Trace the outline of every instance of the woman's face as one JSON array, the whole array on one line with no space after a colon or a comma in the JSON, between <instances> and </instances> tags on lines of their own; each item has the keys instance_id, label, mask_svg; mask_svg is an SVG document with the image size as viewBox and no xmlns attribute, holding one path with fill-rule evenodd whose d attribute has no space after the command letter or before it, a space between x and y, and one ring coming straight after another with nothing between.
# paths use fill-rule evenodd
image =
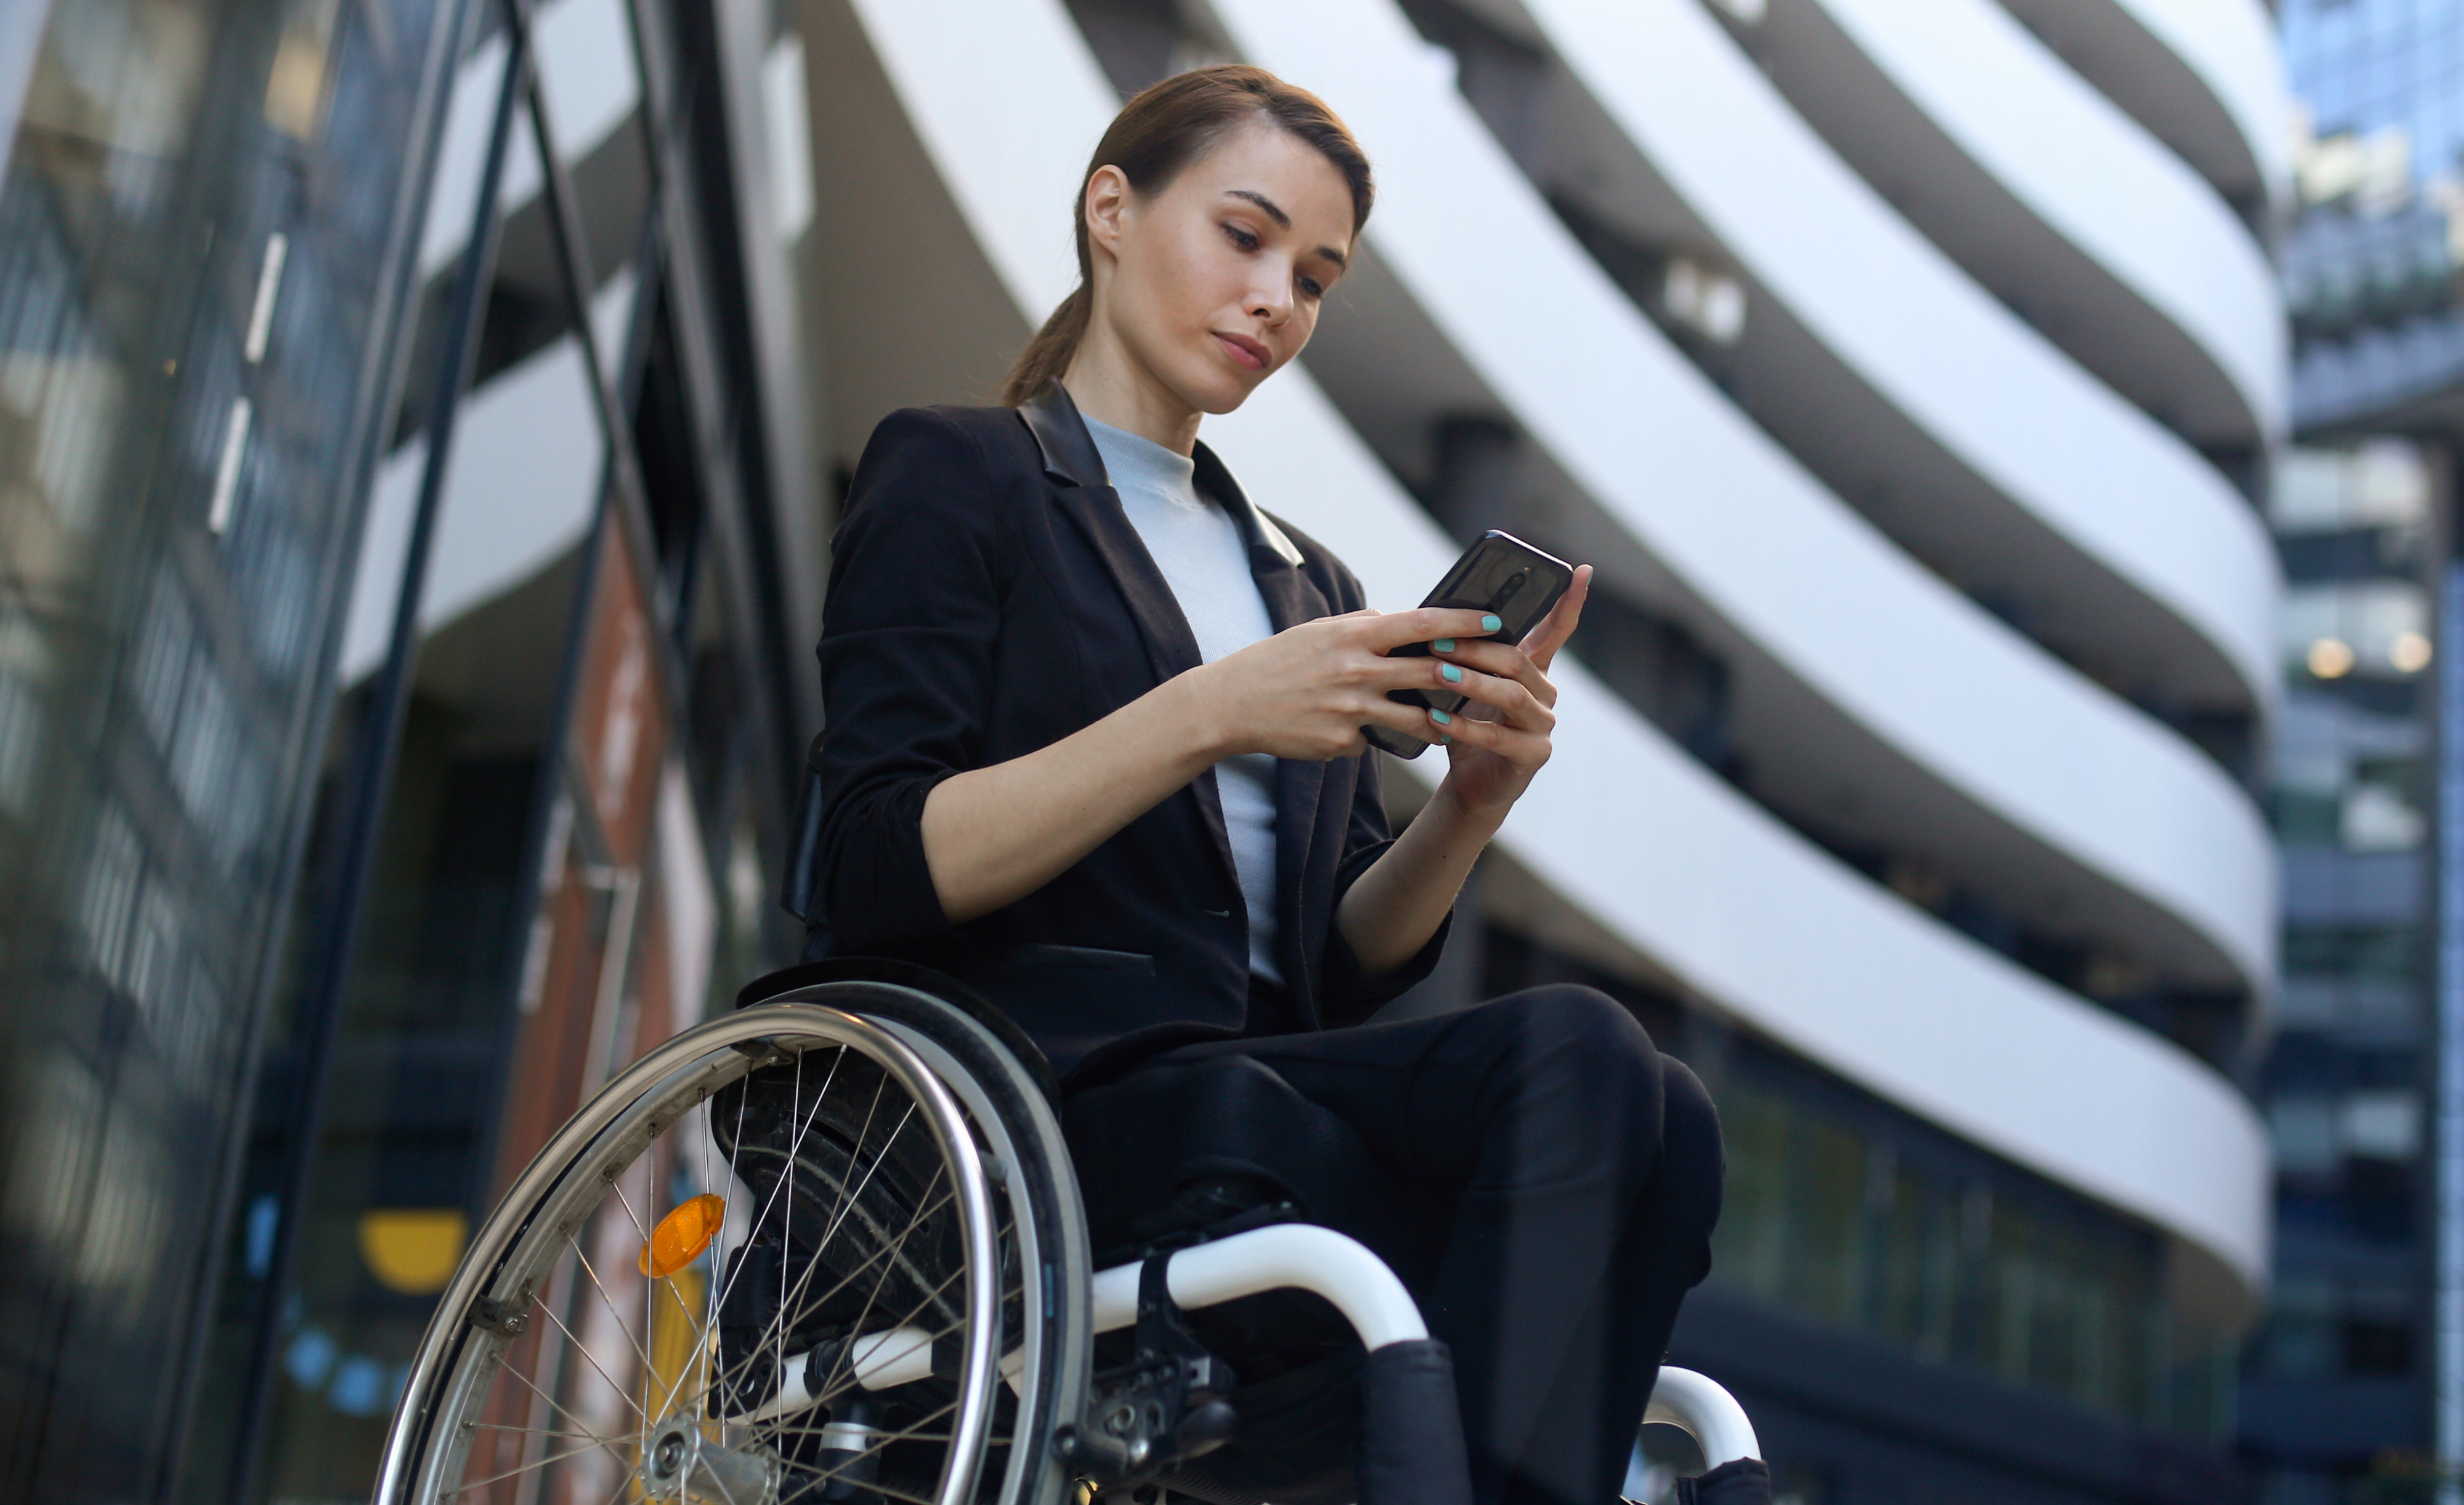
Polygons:
<instances>
[{"instance_id":1,"label":"woman's face","mask_svg":"<svg viewBox=\"0 0 2464 1505\"><path fill-rule=\"evenodd\" d=\"M1323 298L1348 266L1353 226L1353 202L1342 173L1313 147L1266 122L1243 125L1151 198L1132 192L1117 168L1102 167L1089 184L1085 208L1100 271L1096 316L1128 356L1178 400L1199 413L1224 413L1238 408L1263 380L1300 353L1313 331Z\"/></svg>"}]
</instances>

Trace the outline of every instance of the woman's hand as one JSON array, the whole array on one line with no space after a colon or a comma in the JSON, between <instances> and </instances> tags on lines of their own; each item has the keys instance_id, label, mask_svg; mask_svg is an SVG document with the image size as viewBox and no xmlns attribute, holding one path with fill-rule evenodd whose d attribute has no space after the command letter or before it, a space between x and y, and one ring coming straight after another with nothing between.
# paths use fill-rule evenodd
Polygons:
<instances>
[{"instance_id":1,"label":"woman's hand","mask_svg":"<svg viewBox=\"0 0 2464 1505\"><path fill-rule=\"evenodd\" d=\"M1386 615L1368 609L1297 625L1181 676L1183 689L1196 697L1218 757L1252 752L1314 762L1359 754L1367 744L1360 728L1374 723L1435 742L1442 731L1421 708L1387 699L1389 691L1463 689L1446 678L1447 666L1429 656L1387 657L1392 650L1411 643L1471 638L1484 631L1484 612L1424 608Z\"/></svg>"},{"instance_id":2,"label":"woman's hand","mask_svg":"<svg viewBox=\"0 0 2464 1505\"><path fill-rule=\"evenodd\" d=\"M1441 686L1467 696L1470 702L1449 718L1432 711L1420 735L1441 735L1450 756L1445 788L1465 814L1503 816L1551 757L1556 691L1546 671L1577 626L1593 571L1589 564L1576 567L1572 585L1547 616L1517 646L1484 640L1433 645L1434 659L1462 667L1462 681Z\"/></svg>"},{"instance_id":3,"label":"woman's hand","mask_svg":"<svg viewBox=\"0 0 2464 1505\"><path fill-rule=\"evenodd\" d=\"M1337 908L1337 927L1366 974L1374 975L1399 966L1422 950L1446 915L1479 854L1550 754L1556 693L1545 672L1579 620L1593 569L1585 564L1551 612L1517 645L1462 639L1415 662L1437 669L1437 687L1463 693L1470 702L1441 723L1434 713L1419 712L1417 735L1444 739L1449 750L1450 769L1435 795L1393 844L1352 886ZM1447 665L1461 674L1457 681L1442 677Z\"/></svg>"}]
</instances>

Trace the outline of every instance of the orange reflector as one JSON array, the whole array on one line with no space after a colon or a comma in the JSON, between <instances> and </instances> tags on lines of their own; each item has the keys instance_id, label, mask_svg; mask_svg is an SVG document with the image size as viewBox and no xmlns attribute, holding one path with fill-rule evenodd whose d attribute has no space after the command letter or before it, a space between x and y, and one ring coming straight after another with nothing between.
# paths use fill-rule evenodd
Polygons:
<instances>
[{"instance_id":1,"label":"orange reflector","mask_svg":"<svg viewBox=\"0 0 2464 1505\"><path fill-rule=\"evenodd\" d=\"M710 1244L720 1229L725 1205L720 1196L704 1193L682 1203L661 1220L643 1248L637 1263L643 1274L663 1279L691 1265Z\"/></svg>"}]
</instances>

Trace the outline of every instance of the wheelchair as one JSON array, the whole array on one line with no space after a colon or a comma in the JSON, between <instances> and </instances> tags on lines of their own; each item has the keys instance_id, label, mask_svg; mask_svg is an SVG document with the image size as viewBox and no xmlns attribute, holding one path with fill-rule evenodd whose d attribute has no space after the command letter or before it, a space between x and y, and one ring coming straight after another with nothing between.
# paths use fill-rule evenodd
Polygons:
<instances>
[{"instance_id":1,"label":"wheelchair","mask_svg":"<svg viewBox=\"0 0 2464 1505\"><path fill-rule=\"evenodd\" d=\"M1035 1047L1001 1012L930 972L823 963L789 968L746 987L736 1011L676 1035L615 1077L546 1143L473 1236L417 1349L386 1436L374 1505L607 1505L618 1500L732 1505L1043 1505L1203 1500L1227 1505L1445 1505L1463 1500L1463 1449L1449 1372L1401 1281L1369 1250L1255 1187L1197 1186L1110 1250L1095 1247L1062 1133L1058 1089ZM1760 1456L1750 1422L1725 1390L1698 1374L1663 1367L1646 1417L1691 1432L1711 1466ZM1266 1358L1224 1348L1224 1335L1265 1328ZM1276 1346L1276 1324L1310 1327L1326 1331Z\"/></svg>"}]
</instances>

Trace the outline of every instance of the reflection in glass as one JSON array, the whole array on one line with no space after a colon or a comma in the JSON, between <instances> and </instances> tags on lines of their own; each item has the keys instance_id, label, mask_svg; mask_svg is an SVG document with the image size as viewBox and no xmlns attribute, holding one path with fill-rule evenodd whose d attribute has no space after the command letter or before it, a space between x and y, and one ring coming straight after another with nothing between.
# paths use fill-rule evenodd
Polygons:
<instances>
[{"instance_id":1,"label":"reflection in glass","mask_svg":"<svg viewBox=\"0 0 2464 1505\"><path fill-rule=\"evenodd\" d=\"M341 606L337 567L348 543L387 310L389 245L440 16L432 0L296 0L243 6L209 0L77 0L33 11L39 35L0 186L0 995L11 1000L0 1044L0 1206L11 1242L11 1275L0 1311L14 1413L31 1421L5 1477L12 1498L133 1498L164 1490L180 1436L210 1434L212 1416L187 1411L201 1306L224 1244L228 1162L299 811L295 793L328 703L320 653Z\"/></svg>"},{"instance_id":2,"label":"reflection in glass","mask_svg":"<svg viewBox=\"0 0 2464 1505\"><path fill-rule=\"evenodd\" d=\"M589 369L551 244L511 233L533 204L513 210L484 298L477 373L457 405L418 596L406 712L341 1002L323 1130L302 1220L300 1254L284 1307L262 1479L271 1497L337 1497L365 1486L387 1413L433 1293L402 1273L419 1263L371 1228L456 1230L486 1205L499 1094L508 1075L509 1022L539 1001L524 980L533 934L525 894L560 875L533 872L552 824L569 830L559 751L568 672L606 463ZM380 691L400 578L431 440L405 442L381 476L359 576L374 586L353 602L338 668L346 703L355 709ZM604 332L628 316L632 275L626 269L602 287L591 313ZM602 935L620 919L610 885L584 886L581 928ZM497 77L483 56L463 77L480 86ZM272 1055L269 1070L301 1069L288 1045Z\"/></svg>"}]
</instances>

